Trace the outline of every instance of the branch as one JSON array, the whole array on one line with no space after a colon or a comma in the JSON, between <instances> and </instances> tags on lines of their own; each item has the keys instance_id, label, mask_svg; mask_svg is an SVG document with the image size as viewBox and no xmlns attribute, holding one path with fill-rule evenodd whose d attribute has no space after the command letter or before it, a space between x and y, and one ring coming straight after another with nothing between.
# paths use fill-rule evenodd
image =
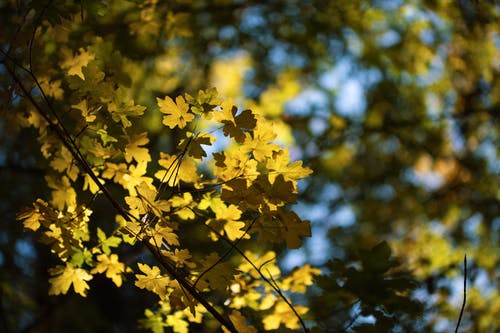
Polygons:
<instances>
[{"instance_id":1,"label":"branch","mask_svg":"<svg viewBox=\"0 0 500 333\"><path fill-rule=\"evenodd\" d=\"M200 303L224 326L232 333L239 333L236 329L233 324L224 317L203 297L195 287L184 278L178 270L171 266L166 262L161 254L157 248L149 242L149 239L145 238L142 242L156 258L160 263L175 280L185 289Z\"/></svg>"},{"instance_id":2,"label":"branch","mask_svg":"<svg viewBox=\"0 0 500 333\"><path fill-rule=\"evenodd\" d=\"M455 329L455 333L458 333L458 331L461 321L465 307L466 303L466 298L467 278L467 262L466 255L464 255L464 270L463 289L463 301L460 312L457 324Z\"/></svg>"}]
</instances>

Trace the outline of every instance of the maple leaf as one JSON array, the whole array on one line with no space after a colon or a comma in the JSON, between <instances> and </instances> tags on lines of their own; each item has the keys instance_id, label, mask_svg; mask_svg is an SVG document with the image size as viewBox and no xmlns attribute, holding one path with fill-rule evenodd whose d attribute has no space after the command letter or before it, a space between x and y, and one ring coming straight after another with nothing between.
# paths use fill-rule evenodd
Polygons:
<instances>
[{"instance_id":1,"label":"maple leaf","mask_svg":"<svg viewBox=\"0 0 500 333\"><path fill-rule=\"evenodd\" d=\"M221 193L221 199L226 202L234 204L239 206L243 211L251 209L257 209L263 205L264 201L262 194L255 186L247 187L247 181L244 179L238 178L227 182L223 185Z\"/></svg>"},{"instance_id":2,"label":"maple leaf","mask_svg":"<svg viewBox=\"0 0 500 333\"><path fill-rule=\"evenodd\" d=\"M183 151L187 148L188 155L198 160L200 160L207 155L205 151L200 145L211 145L216 139L211 135L207 133L203 133L199 135L195 135L195 134L191 132L186 132L186 138L182 139L179 144L178 147L179 150Z\"/></svg>"},{"instance_id":3,"label":"maple leaf","mask_svg":"<svg viewBox=\"0 0 500 333\"><path fill-rule=\"evenodd\" d=\"M132 124L128 117L134 117L141 116L144 112L146 108L145 106L135 104L134 100L128 97L128 89L121 86L112 93L112 100L108 104L108 110L111 114L112 119L116 122L121 122L124 128L130 127Z\"/></svg>"},{"instance_id":4,"label":"maple leaf","mask_svg":"<svg viewBox=\"0 0 500 333\"><path fill-rule=\"evenodd\" d=\"M257 161L253 159L247 154L240 149L227 152L213 153L214 160L216 160L214 174L223 181L228 181L239 177L243 177L249 181L254 180L259 173L257 171Z\"/></svg>"},{"instance_id":5,"label":"maple leaf","mask_svg":"<svg viewBox=\"0 0 500 333\"><path fill-rule=\"evenodd\" d=\"M180 158L174 155L170 155L162 152L160 152L160 159L158 160L158 164L167 170L161 170L155 173L155 178L156 178L172 187L176 185L181 181L188 183L195 183L199 178L196 165L193 159L189 158Z\"/></svg>"},{"instance_id":6,"label":"maple leaf","mask_svg":"<svg viewBox=\"0 0 500 333\"><path fill-rule=\"evenodd\" d=\"M139 322L139 327L144 329L148 329L152 331L154 333L164 333L164 327L168 326L165 323L162 314L160 313L156 313L152 311L149 309L145 309L144 314L146 318L144 319L140 319Z\"/></svg>"},{"instance_id":7,"label":"maple leaf","mask_svg":"<svg viewBox=\"0 0 500 333\"><path fill-rule=\"evenodd\" d=\"M103 178L108 179L112 179L115 183L124 185L123 180L123 176L127 174L128 172L127 168L127 164L123 163L118 164L107 162L105 164L105 168L101 175Z\"/></svg>"},{"instance_id":8,"label":"maple leaf","mask_svg":"<svg viewBox=\"0 0 500 333\"><path fill-rule=\"evenodd\" d=\"M247 319L244 317L242 315L239 311L233 310L229 316L229 317L231 321L234 325L236 329L239 333L257 333L257 329L253 326L249 325L247 325ZM223 332L225 333L230 332L224 326L223 328Z\"/></svg>"},{"instance_id":9,"label":"maple leaf","mask_svg":"<svg viewBox=\"0 0 500 333\"><path fill-rule=\"evenodd\" d=\"M169 258L174 262L177 268L184 267L184 266L191 267L191 268L195 266L195 264L191 262L189 262L189 260L192 256L189 251L190 250L184 249L175 249L174 252L166 251L162 251L162 254L166 255Z\"/></svg>"},{"instance_id":10,"label":"maple leaf","mask_svg":"<svg viewBox=\"0 0 500 333\"><path fill-rule=\"evenodd\" d=\"M273 251L269 251L260 256L253 252L249 251L245 251L245 256L250 260L242 263L238 266L238 270L245 273L249 273L253 278L258 279L260 278L260 274L255 270L254 266L260 269L264 272L267 277L271 277L275 279L279 278L281 274L279 267L275 264L276 258L276 253ZM251 262L255 265L252 265L248 262Z\"/></svg>"},{"instance_id":11,"label":"maple leaf","mask_svg":"<svg viewBox=\"0 0 500 333\"><path fill-rule=\"evenodd\" d=\"M139 163L151 161L151 157L149 153L149 149L147 148L139 147L148 143L150 141L147 137L147 132L144 132L129 139L129 141L125 148L125 152L124 154L125 160L129 163L134 159Z\"/></svg>"},{"instance_id":12,"label":"maple leaf","mask_svg":"<svg viewBox=\"0 0 500 333\"><path fill-rule=\"evenodd\" d=\"M110 255L111 251L110 247L117 247L121 243L121 239L120 238L115 236L111 236L108 238L104 232L98 226L97 230L97 234L100 246L102 247L103 251L106 255Z\"/></svg>"},{"instance_id":13,"label":"maple leaf","mask_svg":"<svg viewBox=\"0 0 500 333\"><path fill-rule=\"evenodd\" d=\"M178 238L178 236L171 227L167 226L166 226L161 222L156 224L153 233L152 237L150 241L152 245L162 244L164 239L168 245L176 246L180 245Z\"/></svg>"},{"instance_id":14,"label":"maple leaf","mask_svg":"<svg viewBox=\"0 0 500 333\"><path fill-rule=\"evenodd\" d=\"M218 93L216 88L210 88L206 90L199 90L197 94L196 98L189 95L185 93L186 99L191 106L191 108L194 113L202 115L206 119L211 119L213 115L213 112L211 112L216 106L222 103L222 99L218 97Z\"/></svg>"},{"instance_id":15,"label":"maple leaf","mask_svg":"<svg viewBox=\"0 0 500 333\"><path fill-rule=\"evenodd\" d=\"M147 162L143 161L145 162L138 163L137 166L131 165L129 167L126 174L122 176L120 183L124 188L128 190L131 196L136 196L137 194L136 190L137 186L144 182L148 185L152 184L153 179L149 177L142 177L146 172L147 166Z\"/></svg>"},{"instance_id":16,"label":"maple leaf","mask_svg":"<svg viewBox=\"0 0 500 333\"><path fill-rule=\"evenodd\" d=\"M267 159L266 166L269 171L269 178L270 182L274 182L274 181L279 174L283 175L284 179L288 181L290 180L293 181L309 176L313 171L309 168L304 168L302 165L302 161L296 161L290 164L290 159L288 149L284 149L274 153L271 158Z\"/></svg>"},{"instance_id":17,"label":"maple leaf","mask_svg":"<svg viewBox=\"0 0 500 333\"><path fill-rule=\"evenodd\" d=\"M223 230L227 236L231 240L235 240L241 238L245 233L245 231L240 229L244 228L245 223L237 220L241 218L241 210L239 210L237 206L230 204L232 205L227 206L223 203L222 203L212 208L216 215L215 219L209 219L206 223L220 234ZM243 238L251 238L248 234ZM218 238L217 234L214 239Z\"/></svg>"},{"instance_id":18,"label":"maple leaf","mask_svg":"<svg viewBox=\"0 0 500 333\"><path fill-rule=\"evenodd\" d=\"M62 210L66 207L68 211L73 211L76 206L76 192L69 180L67 176L62 176L59 180L52 176L47 175L45 178L49 187L53 189L52 194L52 198L51 202L57 209Z\"/></svg>"},{"instance_id":19,"label":"maple leaf","mask_svg":"<svg viewBox=\"0 0 500 333\"><path fill-rule=\"evenodd\" d=\"M233 105L231 101L223 104L221 112L216 113L219 121L224 124L223 131L224 135L228 135L232 138L238 143L243 143L245 139L245 134L244 129L251 130L255 128L257 122L255 117L251 110L245 110L241 112L237 115L238 110L237 106Z\"/></svg>"},{"instance_id":20,"label":"maple leaf","mask_svg":"<svg viewBox=\"0 0 500 333\"><path fill-rule=\"evenodd\" d=\"M314 277L320 275L321 271L320 269L311 267L312 266L308 264L303 265L305 266L295 268L290 275L283 279L281 286L283 290L289 290L293 292L305 293L308 286L312 285Z\"/></svg>"},{"instance_id":21,"label":"maple leaf","mask_svg":"<svg viewBox=\"0 0 500 333\"><path fill-rule=\"evenodd\" d=\"M135 274L136 280L135 285L142 289L146 289L155 293L162 299L167 296L167 288L170 283L169 277L162 275L160 269L156 266L149 267L147 264L138 263L139 269L145 274Z\"/></svg>"},{"instance_id":22,"label":"maple leaf","mask_svg":"<svg viewBox=\"0 0 500 333\"><path fill-rule=\"evenodd\" d=\"M274 312L268 315L263 318L262 322L266 330L274 330L279 328L281 324L290 329L296 329L300 328L298 318L289 306L288 304L283 301L279 301L274 308ZM300 315L307 313L308 308L303 306L294 306L294 310Z\"/></svg>"},{"instance_id":23,"label":"maple leaf","mask_svg":"<svg viewBox=\"0 0 500 333\"><path fill-rule=\"evenodd\" d=\"M196 218L194 213L190 207L193 200L191 193L187 192L184 192L182 196L173 196L170 200L172 206L176 208L174 212L178 216L182 219L186 220L188 219L192 219Z\"/></svg>"},{"instance_id":24,"label":"maple leaf","mask_svg":"<svg viewBox=\"0 0 500 333\"><path fill-rule=\"evenodd\" d=\"M96 267L92 269L91 273L93 274L98 273L102 273L106 272L106 277L110 278L117 287L120 287L122 284L122 274L125 270L125 265L118 261L118 255L112 253L110 257L106 254L102 254L97 256L98 263Z\"/></svg>"},{"instance_id":25,"label":"maple leaf","mask_svg":"<svg viewBox=\"0 0 500 333\"><path fill-rule=\"evenodd\" d=\"M52 168L60 172L64 172L65 170L67 176L74 182L77 178L79 174L79 170L77 164L75 162L71 153L66 147L62 146L60 151L57 152L52 160L51 159L50 165Z\"/></svg>"},{"instance_id":26,"label":"maple leaf","mask_svg":"<svg viewBox=\"0 0 500 333\"><path fill-rule=\"evenodd\" d=\"M110 135L109 134L107 130L107 125L104 125L103 128L100 128L96 130L96 134L98 134L102 141L105 147L108 143L114 142L118 142L118 139Z\"/></svg>"},{"instance_id":27,"label":"maple leaf","mask_svg":"<svg viewBox=\"0 0 500 333\"><path fill-rule=\"evenodd\" d=\"M133 196L128 196L124 198L131 210L136 211L141 215L147 213L154 207L156 207L155 202L157 195L157 191L146 183L142 182L141 184L135 187L137 193Z\"/></svg>"},{"instance_id":28,"label":"maple leaf","mask_svg":"<svg viewBox=\"0 0 500 333\"><path fill-rule=\"evenodd\" d=\"M47 217L50 221L51 210L48 207L48 203L41 199L37 199L33 204L33 208L29 208L25 209L16 216L16 220L24 220L23 223L24 228L29 229L36 231L41 225L45 223ZM56 215L54 218L58 217Z\"/></svg>"},{"instance_id":29,"label":"maple leaf","mask_svg":"<svg viewBox=\"0 0 500 333\"><path fill-rule=\"evenodd\" d=\"M271 158L273 153L282 150L277 144L271 143L277 136L274 130L274 123L263 118L259 117L256 125L254 129L251 133L245 133L245 139L240 149L244 152L251 152L255 159L260 162L264 162L267 158Z\"/></svg>"},{"instance_id":30,"label":"maple leaf","mask_svg":"<svg viewBox=\"0 0 500 333\"><path fill-rule=\"evenodd\" d=\"M182 129L190 122L195 118L194 114L189 112L189 105L187 104L182 96L178 96L175 102L167 95L163 100L159 98L156 98L160 111L165 114L162 123L172 129L176 127Z\"/></svg>"},{"instance_id":31,"label":"maple leaf","mask_svg":"<svg viewBox=\"0 0 500 333\"><path fill-rule=\"evenodd\" d=\"M82 71L82 67L86 67L89 62L95 58L95 54L88 52L82 48L78 49L78 54L73 55L71 50L65 47L60 50L61 52L61 58L64 59L60 64L61 68L66 69L68 75L77 75L82 79L86 79Z\"/></svg>"},{"instance_id":32,"label":"maple leaf","mask_svg":"<svg viewBox=\"0 0 500 333\"><path fill-rule=\"evenodd\" d=\"M219 262L220 258L218 254L214 252L212 252L202 260L202 266L200 269L200 274L204 274L201 279L207 282L211 288L215 290L226 291L228 287L234 279L235 272L230 262L227 261ZM214 266L215 262L218 265Z\"/></svg>"},{"instance_id":33,"label":"maple leaf","mask_svg":"<svg viewBox=\"0 0 500 333\"><path fill-rule=\"evenodd\" d=\"M81 113L85 120L85 121L90 123L96 120L97 116L93 113L97 111L102 107L96 108L89 108L88 105L87 99L82 99L78 104L72 105L71 106L72 109L80 110Z\"/></svg>"},{"instance_id":34,"label":"maple leaf","mask_svg":"<svg viewBox=\"0 0 500 333\"><path fill-rule=\"evenodd\" d=\"M96 183L91 177L89 173L85 173L84 176L84 180L83 189L84 191L88 189L92 194L93 194L97 193L100 189L98 185ZM97 168L92 168L93 171L97 176L98 172L96 169ZM103 179L99 179L99 181L101 184L105 184L105 182Z\"/></svg>"},{"instance_id":35,"label":"maple leaf","mask_svg":"<svg viewBox=\"0 0 500 333\"><path fill-rule=\"evenodd\" d=\"M89 288L88 284L85 282L92 279L92 275L85 270L81 268L76 268L70 263L66 263L65 267L61 266L57 266L56 268L50 270L50 272L53 277L48 280L51 284L49 291L49 295L53 295L66 294L72 284L74 291L84 297L86 297L86 293Z\"/></svg>"},{"instance_id":36,"label":"maple leaf","mask_svg":"<svg viewBox=\"0 0 500 333\"><path fill-rule=\"evenodd\" d=\"M189 323L185 320L185 316L183 312L181 311L177 311L172 314L166 316L166 324L167 326L172 328L173 332L178 333L188 333L189 331Z\"/></svg>"},{"instance_id":37,"label":"maple leaf","mask_svg":"<svg viewBox=\"0 0 500 333\"><path fill-rule=\"evenodd\" d=\"M291 211L284 211L280 210L278 214L279 219L283 225L283 229L281 230L287 246L290 249L295 249L300 247L302 243L301 241L301 237L311 237L311 225L309 221L303 221L299 218L295 212Z\"/></svg>"}]
</instances>

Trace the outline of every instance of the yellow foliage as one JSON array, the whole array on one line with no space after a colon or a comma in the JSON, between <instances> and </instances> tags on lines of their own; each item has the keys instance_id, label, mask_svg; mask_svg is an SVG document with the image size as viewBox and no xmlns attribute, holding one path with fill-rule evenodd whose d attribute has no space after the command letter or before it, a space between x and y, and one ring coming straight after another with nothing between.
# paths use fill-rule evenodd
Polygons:
<instances>
[{"instance_id":1,"label":"yellow foliage","mask_svg":"<svg viewBox=\"0 0 500 333\"><path fill-rule=\"evenodd\" d=\"M213 63L210 72L210 85L216 87L220 94L221 95L227 98L238 98L242 96L244 79L245 72L250 68L251 60L247 54L243 53L240 53L229 59L219 59Z\"/></svg>"},{"instance_id":2,"label":"yellow foliage","mask_svg":"<svg viewBox=\"0 0 500 333\"><path fill-rule=\"evenodd\" d=\"M135 285L142 289L146 289L155 293L162 299L167 296L167 288L169 285L171 280L168 276L161 274L160 269L156 266L151 267L146 264L138 263L138 267L143 274L135 274L136 280Z\"/></svg>"},{"instance_id":3,"label":"yellow foliage","mask_svg":"<svg viewBox=\"0 0 500 333\"><path fill-rule=\"evenodd\" d=\"M122 275L125 270L125 265L118 261L118 255L112 254L109 256L105 254L102 254L97 256L98 263L96 267L94 267L91 271L92 274L98 273L102 273L106 272L106 277L110 278L117 287L120 287L122 284Z\"/></svg>"},{"instance_id":4,"label":"yellow foliage","mask_svg":"<svg viewBox=\"0 0 500 333\"><path fill-rule=\"evenodd\" d=\"M176 98L175 103L168 95L164 99L156 98L160 111L165 114L163 117L163 124L173 129L173 128L178 127L182 129L191 121L196 117L189 111L189 107L184 98L185 97L179 96Z\"/></svg>"},{"instance_id":5,"label":"yellow foliage","mask_svg":"<svg viewBox=\"0 0 500 333\"><path fill-rule=\"evenodd\" d=\"M83 48L78 49L78 54L74 55L70 49L66 48L62 48L60 51L63 59L60 64L61 68L66 69L68 75L77 75L82 79L86 79L81 69L86 66L90 61L95 59L95 55L92 53L87 51Z\"/></svg>"},{"instance_id":6,"label":"yellow foliage","mask_svg":"<svg viewBox=\"0 0 500 333\"><path fill-rule=\"evenodd\" d=\"M272 313L265 316L262 320L263 325L266 330L271 330L278 329L283 323L285 327L291 329L299 329L299 321L297 317L293 312L289 306L283 301L279 301L274 308ZM300 315L307 313L308 308L303 306L294 306L295 311Z\"/></svg>"},{"instance_id":7,"label":"yellow foliage","mask_svg":"<svg viewBox=\"0 0 500 333\"><path fill-rule=\"evenodd\" d=\"M52 277L49 281L51 285L49 291L49 295L53 295L66 294L72 284L74 291L84 297L86 296L86 293L89 287L86 281L92 280L92 275L85 270L81 268L76 268L70 263L66 263L66 266L58 266L55 268L50 270Z\"/></svg>"}]
</instances>

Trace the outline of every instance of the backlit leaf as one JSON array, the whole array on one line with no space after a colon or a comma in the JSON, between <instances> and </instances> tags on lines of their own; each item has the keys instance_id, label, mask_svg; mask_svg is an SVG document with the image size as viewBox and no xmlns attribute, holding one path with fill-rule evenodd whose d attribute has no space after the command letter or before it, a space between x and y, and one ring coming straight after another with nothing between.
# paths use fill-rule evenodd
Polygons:
<instances>
[{"instance_id":1,"label":"backlit leaf","mask_svg":"<svg viewBox=\"0 0 500 333\"><path fill-rule=\"evenodd\" d=\"M53 295L66 294L71 286L73 286L74 291L84 297L86 296L86 293L89 287L86 281L92 280L92 275L85 270L81 268L76 268L70 263L66 263L66 266L59 266L49 271L53 277L48 280L51 284L49 291L49 295Z\"/></svg>"},{"instance_id":2,"label":"backlit leaf","mask_svg":"<svg viewBox=\"0 0 500 333\"><path fill-rule=\"evenodd\" d=\"M182 96L178 96L174 102L168 95L164 99L156 98L157 102L161 112L165 114L163 117L163 124L173 129L173 128L177 127L181 129L194 119L195 115L189 112L189 106L186 102Z\"/></svg>"}]
</instances>

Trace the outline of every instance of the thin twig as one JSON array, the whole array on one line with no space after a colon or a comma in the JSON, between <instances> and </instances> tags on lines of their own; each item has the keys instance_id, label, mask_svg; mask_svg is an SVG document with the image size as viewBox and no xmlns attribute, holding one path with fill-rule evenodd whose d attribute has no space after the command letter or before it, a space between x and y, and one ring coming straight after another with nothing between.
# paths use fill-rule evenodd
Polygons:
<instances>
[{"instance_id":1,"label":"thin twig","mask_svg":"<svg viewBox=\"0 0 500 333\"><path fill-rule=\"evenodd\" d=\"M465 254L464 257L464 270L463 289L463 301L460 312L457 324L455 329L455 333L458 333L458 331L461 321L465 307L466 303L466 298L467 278L467 259Z\"/></svg>"}]
</instances>

